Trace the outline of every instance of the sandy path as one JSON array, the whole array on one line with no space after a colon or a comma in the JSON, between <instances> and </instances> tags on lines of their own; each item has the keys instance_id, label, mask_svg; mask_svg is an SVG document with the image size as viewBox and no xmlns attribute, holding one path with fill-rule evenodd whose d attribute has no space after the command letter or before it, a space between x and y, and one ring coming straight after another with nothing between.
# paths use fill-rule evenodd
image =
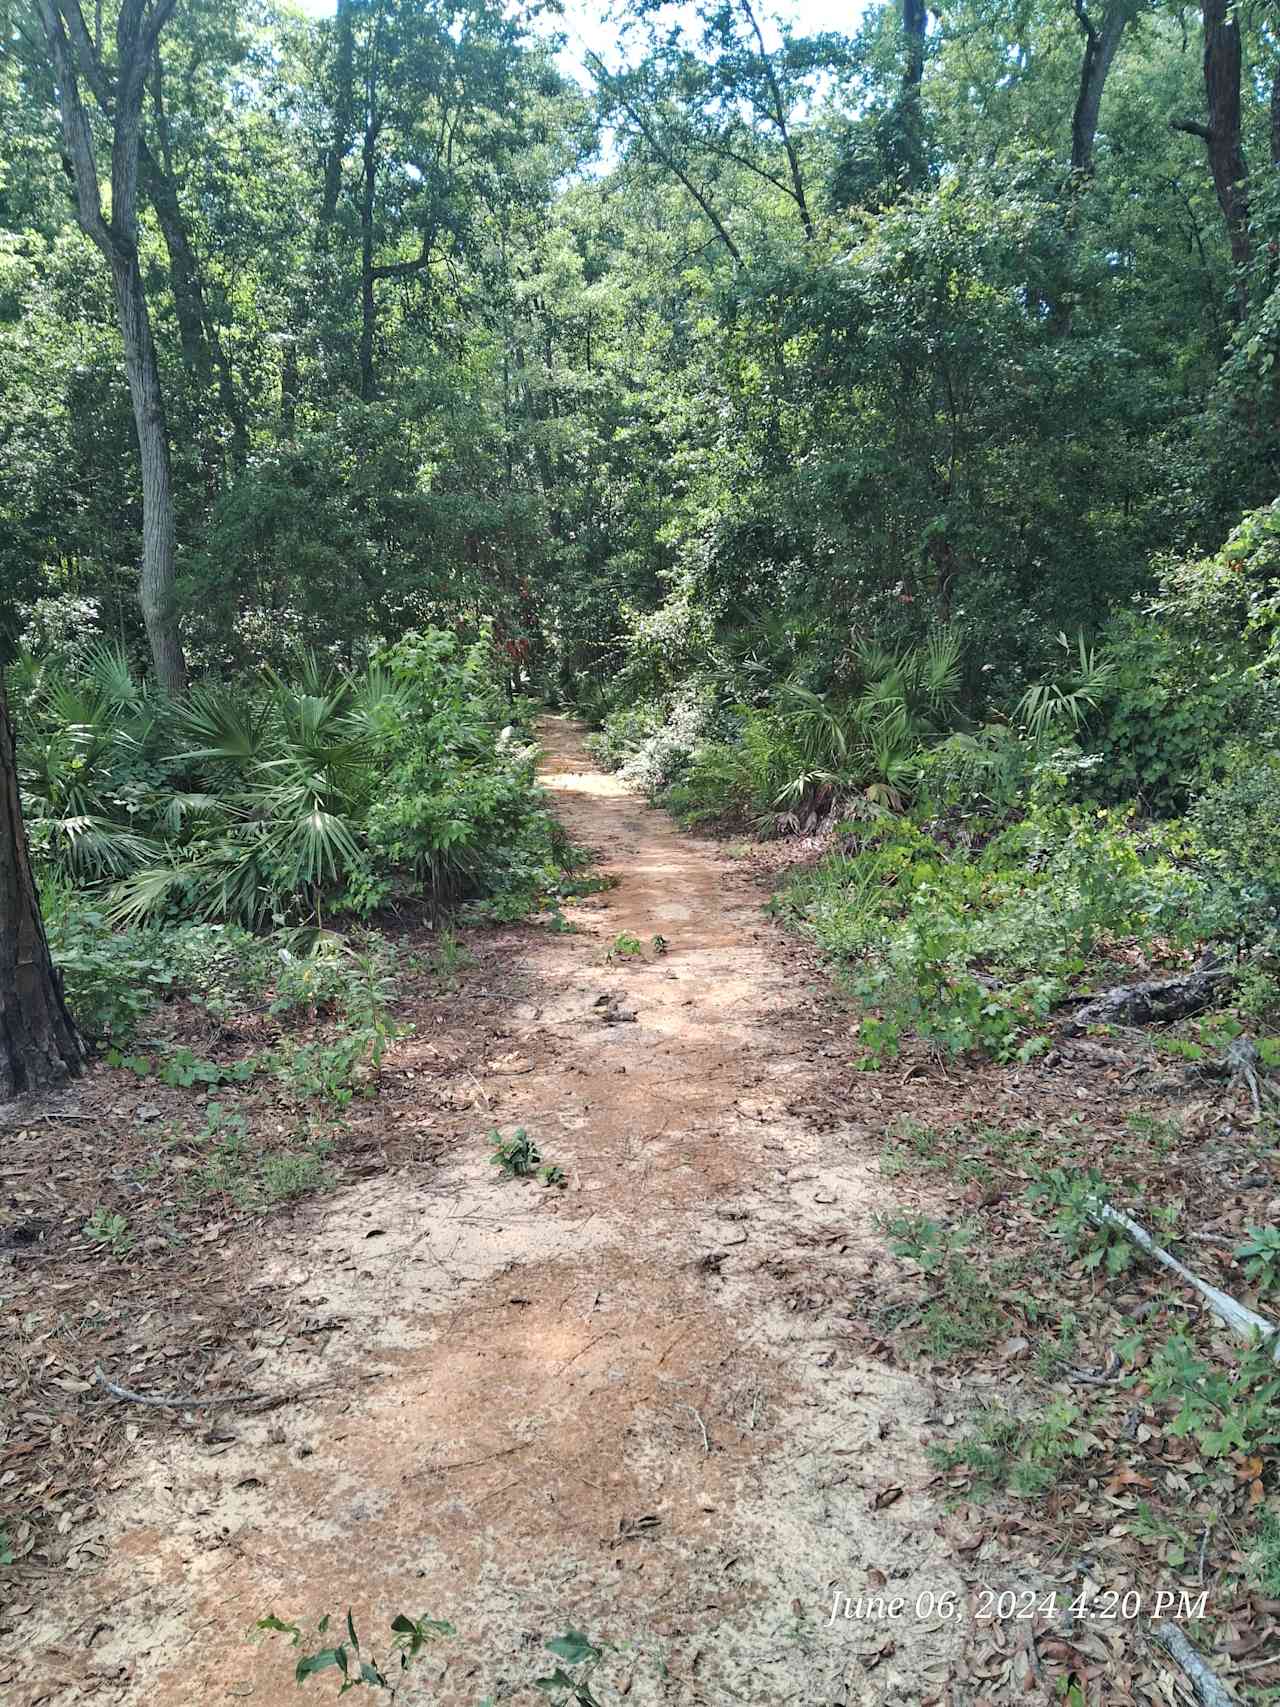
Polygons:
<instances>
[{"instance_id":1,"label":"sandy path","mask_svg":"<svg viewBox=\"0 0 1280 1707\"><path fill-rule=\"evenodd\" d=\"M309 1621L354 1606L359 1624L381 1630L397 1611L451 1619L459 1632L401 1696L410 1701L546 1700L525 1685L546 1666L539 1644L569 1624L634 1648L601 1674L604 1700L773 1703L927 1702L940 1694L954 1626L915 1617L916 1599L959 1587L935 1533L924 1452L941 1402L927 1383L855 1358L841 1332L850 1315L872 1307L884 1247L871 1222L886 1200L866 1137L853 1127L817 1136L787 1110L815 1070L819 1016L732 862L593 770L569 724L547 722L544 777L565 827L622 877L618 887L569 911L578 932L538 937L522 975L535 1000L512 1005L502 1066L529 1069L482 1076L492 1109L441 1166L367 1181L272 1222L266 1241L244 1254L266 1283L295 1289L299 1314L344 1319L311 1356L282 1348L272 1382L326 1383L320 1396L280 1411L140 1448L134 1477L108 1510L105 1568L70 1582L32 1611L25 1702L124 1701L156 1707L238 1698L271 1707L298 1699L283 1643L247 1644L244 1631L266 1610ZM565 1192L497 1179L482 1139L484 1125L527 1126L570 1180ZM827 1626L832 1596L873 1590L907 1600L899 1619ZM621 932L670 945L644 962L606 963L607 946Z\"/></svg>"}]
</instances>

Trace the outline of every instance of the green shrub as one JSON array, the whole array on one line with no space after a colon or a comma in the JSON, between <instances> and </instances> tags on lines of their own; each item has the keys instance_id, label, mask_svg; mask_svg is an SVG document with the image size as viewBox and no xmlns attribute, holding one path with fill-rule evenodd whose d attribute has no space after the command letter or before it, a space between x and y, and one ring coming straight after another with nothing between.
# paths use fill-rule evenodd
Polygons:
<instances>
[{"instance_id":1,"label":"green shrub","mask_svg":"<svg viewBox=\"0 0 1280 1707\"><path fill-rule=\"evenodd\" d=\"M304 921L317 925L337 909L367 915L404 890L440 902L494 890L529 892L557 862L557 839L534 786L531 756L517 738L519 717L506 700L487 638L464 650L450 633L408 634L361 672L326 670L306 659L288 681L271 672L234 684L203 683L173 703L136 683L123 657L100 646L77 677L25 659L14 672L24 709L21 776L34 856L43 876L77 888L113 885L101 913L115 926L194 919L234 923L252 930ZM93 976L88 964L77 968L83 985Z\"/></svg>"},{"instance_id":2,"label":"green shrub","mask_svg":"<svg viewBox=\"0 0 1280 1707\"><path fill-rule=\"evenodd\" d=\"M142 1018L176 982L171 958L155 932L115 933L100 912L80 904L68 891L50 883L42 887L46 929L53 960L63 976L67 1002L83 1034L94 1040L124 1041L132 1034Z\"/></svg>"},{"instance_id":3,"label":"green shrub","mask_svg":"<svg viewBox=\"0 0 1280 1707\"><path fill-rule=\"evenodd\" d=\"M1137 798L1147 810L1168 815L1184 808L1205 768L1212 768L1228 743L1266 717L1256 678L1245 673L1235 658L1210 660L1157 621L1129 616L1116 620L1110 632L1110 654L1117 667L1113 685L1106 696L1099 728L1090 745L1100 759L1091 791L1109 803Z\"/></svg>"},{"instance_id":4,"label":"green shrub","mask_svg":"<svg viewBox=\"0 0 1280 1707\"><path fill-rule=\"evenodd\" d=\"M1237 743L1223 755L1223 775L1200 791L1187 816L1199 842L1205 859L1226 886L1243 929L1247 921L1255 928L1274 926L1280 913L1280 756L1259 746Z\"/></svg>"},{"instance_id":5,"label":"green shrub","mask_svg":"<svg viewBox=\"0 0 1280 1707\"><path fill-rule=\"evenodd\" d=\"M1272 1599L1280 1598L1280 1512L1273 1508L1264 1512L1259 1524L1254 1549L1250 1558L1250 1573L1261 1594Z\"/></svg>"},{"instance_id":6,"label":"green shrub","mask_svg":"<svg viewBox=\"0 0 1280 1707\"><path fill-rule=\"evenodd\" d=\"M810 933L834 959L847 963L846 978L870 1012L860 1032L872 1066L894 1056L908 1031L952 1053L978 1047L1003 1060L1041 1048L1038 1030L1053 1004L1116 938L1189 944L1203 936L1216 896L1210 880L1186 863L1186 839L1175 828L1130 834L1122 815L1081 808L1045 807L976 847L965 838L949 848L908 818L886 818L867 826L845 826L845 848L793 882L773 903L782 915Z\"/></svg>"},{"instance_id":7,"label":"green shrub","mask_svg":"<svg viewBox=\"0 0 1280 1707\"><path fill-rule=\"evenodd\" d=\"M919 783L917 802L923 812L934 813L956 809L964 812L1003 815L1014 809L1031 784L1039 756L1036 744L1005 724L991 723L970 731L957 731L920 756L918 767Z\"/></svg>"},{"instance_id":8,"label":"green shrub","mask_svg":"<svg viewBox=\"0 0 1280 1707\"><path fill-rule=\"evenodd\" d=\"M1220 551L1208 558L1165 564L1158 593L1142 614L1129 613L1112 621L1105 654L1114 671L1093 747L1103 761L1096 775L1095 792L1111 802L1137 797L1149 810L1165 813L1183 810L1203 779L1220 774L1222 755L1233 741L1246 738L1270 742L1280 721L1280 592L1280 503L1248 514Z\"/></svg>"},{"instance_id":9,"label":"green shrub","mask_svg":"<svg viewBox=\"0 0 1280 1707\"><path fill-rule=\"evenodd\" d=\"M620 769L665 723L665 709L661 703L650 702L609 712L604 715L599 731L588 736L585 743L593 758L606 769L613 771Z\"/></svg>"},{"instance_id":10,"label":"green shrub","mask_svg":"<svg viewBox=\"0 0 1280 1707\"><path fill-rule=\"evenodd\" d=\"M960 675L960 644L954 632L939 628L920 646L895 652L869 646L856 649L843 661L839 681L824 694L796 676L775 685L763 704L740 704L729 722L704 716L701 733L695 728L666 739L683 754L683 766L661 758L647 760L646 786L655 794L667 787L663 802L689 819L720 817L754 821L761 829L810 831L839 801L857 802L863 811L901 810L916 790L921 756L955 718Z\"/></svg>"}]
</instances>

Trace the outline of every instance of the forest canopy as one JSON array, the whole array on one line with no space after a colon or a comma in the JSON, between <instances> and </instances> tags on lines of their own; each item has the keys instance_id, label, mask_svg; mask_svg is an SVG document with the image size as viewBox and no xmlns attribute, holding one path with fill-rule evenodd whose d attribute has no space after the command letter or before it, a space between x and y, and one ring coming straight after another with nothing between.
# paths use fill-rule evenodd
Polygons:
<instances>
[{"instance_id":1,"label":"forest canopy","mask_svg":"<svg viewBox=\"0 0 1280 1707\"><path fill-rule=\"evenodd\" d=\"M492 624L501 641L523 642L537 679L571 695L605 683L642 652L645 618L696 651L696 632L787 613L839 636L918 637L935 621L963 625L969 689L1016 686L1052 657L1057 630L1097 627L1154 587L1162 555L1205 555L1280 488L1276 365L1280 46L1265 6L1122 1L870 6L852 35L814 34L738 0L678 9L641 0L623 11L607 64L541 9L414 0L342 0L332 18L235 0L130 1L86 15L76 0L9 0L0 31L0 568L11 614L33 646L70 632L108 637L167 683L284 660L302 647L356 662L416 624Z\"/></svg>"}]
</instances>

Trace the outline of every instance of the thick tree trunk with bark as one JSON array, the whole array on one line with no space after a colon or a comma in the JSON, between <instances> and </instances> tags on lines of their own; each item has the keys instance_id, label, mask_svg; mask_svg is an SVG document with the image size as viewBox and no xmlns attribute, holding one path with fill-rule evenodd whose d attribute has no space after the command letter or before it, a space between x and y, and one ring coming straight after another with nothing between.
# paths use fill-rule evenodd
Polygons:
<instances>
[{"instance_id":1,"label":"thick tree trunk with bark","mask_svg":"<svg viewBox=\"0 0 1280 1707\"><path fill-rule=\"evenodd\" d=\"M1209 158L1217 195L1228 229L1233 259L1238 267L1247 266L1250 256L1248 221L1247 168L1241 141L1242 46L1239 19L1231 0L1206 0L1203 10L1205 38L1204 72L1209 115Z\"/></svg>"},{"instance_id":2,"label":"thick tree trunk with bark","mask_svg":"<svg viewBox=\"0 0 1280 1707\"><path fill-rule=\"evenodd\" d=\"M81 1070L85 1049L64 1002L60 978L50 958L31 869L19 798L14 740L3 677L0 671L0 1103L21 1093L57 1086Z\"/></svg>"},{"instance_id":3,"label":"thick tree trunk with bark","mask_svg":"<svg viewBox=\"0 0 1280 1707\"><path fill-rule=\"evenodd\" d=\"M1204 36L1204 78L1208 111L1208 125L1189 119L1173 119L1173 128L1199 137L1205 144L1218 201L1226 226L1233 262L1238 270L1238 306L1242 317L1248 307L1244 271L1250 260L1248 173L1241 137L1242 44L1240 27L1233 0L1204 0L1202 8Z\"/></svg>"},{"instance_id":4,"label":"thick tree trunk with bark","mask_svg":"<svg viewBox=\"0 0 1280 1707\"><path fill-rule=\"evenodd\" d=\"M1076 15L1086 38L1077 98L1072 119L1072 169L1086 177L1093 172L1093 153L1106 81L1131 15L1131 7L1123 0L1110 0L1104 11L1101 26L1096 25L1082 0L1075 0Z\"/></svg>"}]
</instances>

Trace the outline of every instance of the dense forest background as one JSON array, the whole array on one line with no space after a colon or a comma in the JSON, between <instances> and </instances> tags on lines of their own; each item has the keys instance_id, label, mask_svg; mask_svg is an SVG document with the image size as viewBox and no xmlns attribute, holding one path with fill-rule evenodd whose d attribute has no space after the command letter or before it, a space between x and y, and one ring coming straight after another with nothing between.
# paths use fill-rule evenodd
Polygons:
<instances>
[{"instance_id":1,"label":"dense forest background","mask_svg":"<svg viewBox=\"0 0 1280 1707\"><path fill-rule=\"evenodd\" d=\"M1058 630L1091 632L1156 587L1161 560L1206 554L1280 488L1276 294L1280 175L1280 42L1263 6L1133 1L871 6L855 34L808 36L740 1L690 11L640 2L624 12L613 65L586 53L584 82L562 72L538 9L343 0L332 19L222 0L98 9L45 0L6 7L0 77L1 576L34 645L102 635L145 664L146 620L162 677L283 663L301 646L353 661L416 625L492 626L539 684L571 696L600 691L648 649L667 666L763 619L834 660L850 636L914 640L940 621L963 629L966 698L994 704L1052 659ZM121 288L155 343L141 461L118 317ZM150 587L137 591L147 511L164 505ZM110 206L131 123L137 139L131 206ZM125 262L136 220L136 285Z\"/></svg>"},{"instance_id":2,"label":"dense forest background","mask_svg":"<svg viewBox=\"0 0 1280 1707\"><path fill-rule=\"evenodd\" d=\"M519 744L534 701L575 707L599 727L598 754L681 814L808 831L840 812L1024 815L1038 800L1198 820L1206 899L1198 935L1257 935L1274 917L1276 637L1280 603L1280 39L1263 3L1021 0L871 6L853 34L810 34L741 0L679 8L638 0L617 14L609 64L543 9L417 0L340 0L332 18L235 0L123 0L86 14L77 0L6 4L0 36L0 554L25 810L48 917L74 981L118 928L210 919L252 930L377 912L407 892L443 899L528 887L556 856ZM829 947L868 951L817 909L809 920Z\"/></svg>"}]
</instances>

